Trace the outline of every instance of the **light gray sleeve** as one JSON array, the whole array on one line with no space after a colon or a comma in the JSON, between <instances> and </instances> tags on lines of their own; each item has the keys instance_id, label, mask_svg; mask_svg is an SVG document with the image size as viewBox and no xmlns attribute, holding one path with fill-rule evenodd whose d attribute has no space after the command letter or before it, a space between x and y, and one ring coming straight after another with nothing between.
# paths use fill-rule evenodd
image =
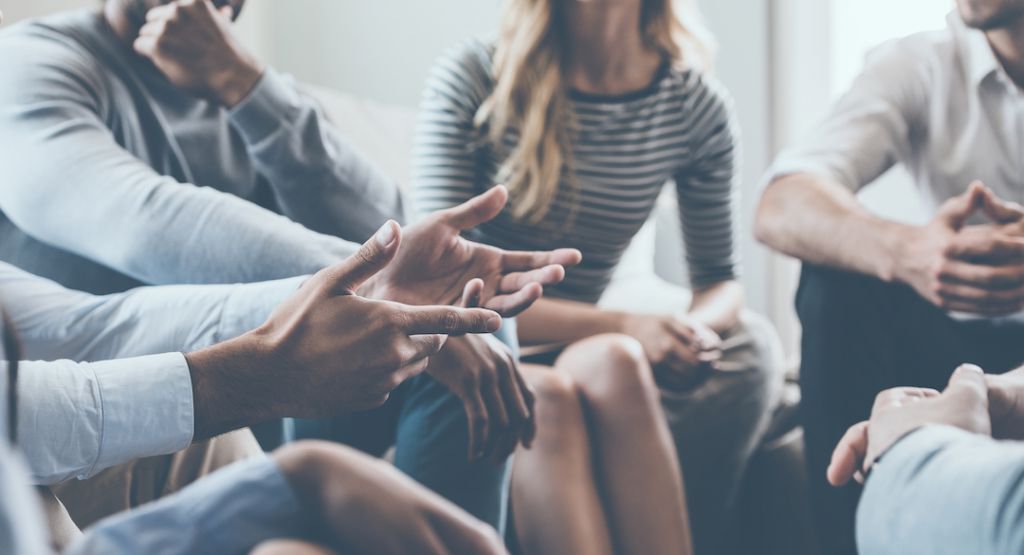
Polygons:
<instances>
[{"instance_id":1,"label":"light gray sleeve","mask_svg":"<svg viewBox=\"0 0 1024 555\"><path fill-rule=\"evenodd\" d=\"M259 281L313 273L354 253L358 245L314 231L238 197L209 188L182 184L159 174L119 146L101 116L101 104L109 101L105 84L85 57L64 45L23 34L0 37L0 166L4 171L0 193L0 208L17 226L36 239L96 261L146 283L226 283Z\"/></svg>"},{"instance_id":2,"label":"light gray sleeve","mask_svg":"<svg viewBox=\"0 0 1024 555\"><path fill-rule=\"evenodd\" d=\"M149 553L169 555L215 555L248 553L259 544L270 539L309 537L311 531L298 498L276 465L266 456L231 465L197 481L175 494L137 509L108 518L87 529L82 537L65 551L65 555L123 555Z\"/></svg>"},{"instance_id":3,"label":"light gray sleeve","mask_svg":"<svg viewBox=\"0 0 1024 555\"><path fill-rule=\"evenodd\" d=\"M909 158L913 135L921 132L922 113L927 109L927 68L911 46L903 41L894 41L879 47L870 54L862 72L833 106L827 116L803 140L782 152L769 170L761 186L766 186L776 179L789 174L807 173L833 180L854 192L869 184L898 162Z\"/></svg>"},{"instance_id":4,"label":"light gray sleeve","mask_svg":"<svg viewBox=\"0 0 1024 555\"><path fill-rule=\"evenodd\" d=\"M276 306L298 289L305 277L247 284L159 286L138 288L122 293L101 296L70 290L54 282L23 271L8 264L0 263L0 301L18 333L24 358L35 360L69 359L79 361L92 361L170 352L189 352L235 337L255 328L264 322Z\"/></svg>"},{"instance_id":5,"label":"light gray sleeve","mask_svg":"<svg viewBox=\"0 0 1024 555\"><path fill-rule=\"evenodd\" d=\"M911 433L886 452L868 478L857 512L857 538L859 551L865 555L920 553L989 555L1024 552L1024 444L1017 442L1001 442L946 426L929 426Z\"/></svg>"},{"instance_id":6,"label":"light gray sleeve","mask_svg":"<svg viewBox=\"0 0 1024 555\"><path fill-rule=\"evenodd\" d=\"M268 68L252 93L231 111L231 122L242 135L258 170L269 179L279 205L284 214L316 231L362 242L366 240L389 218L404 223L402 198L397 184L390 180L338 132L322 113L312 98L299 92L293 81Z\"/></svg>"}]
</instances>

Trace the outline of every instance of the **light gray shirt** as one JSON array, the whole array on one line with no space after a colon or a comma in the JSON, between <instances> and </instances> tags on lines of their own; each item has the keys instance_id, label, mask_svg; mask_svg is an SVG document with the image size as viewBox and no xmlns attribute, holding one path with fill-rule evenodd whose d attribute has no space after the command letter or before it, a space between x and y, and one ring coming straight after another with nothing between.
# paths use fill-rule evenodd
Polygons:
<instances>
[{"instance_id":1,"label":"light gray shirt","mask_svg":"<svg viewBox=\"0 0 1024 555\"><path fill-rule=\"evenodd\" d=\"M942 202L965 191L971 182L980 179L1004 199L1024 203L1024 96L1006 74L981 31L967 28L957 14L950 14L946 30L916 34L878 47L869 57L865 68L821 124L804 141L782 153L769 172L767 181L791 173L811 173L831 179L856 192L897 163L904 165L910 173L929 213L933 213Z\"/></svg>"},{"instance_id":2,"label":"light gray shirt","mask_svg":"<svg viewBox=\"0 0 1024 555\"><path fill-rule=\"evenodd\" d=\"M180 92L148 62L118 40L99 13L87 10L61 14L12 26L0 33L0 163L5 175L0 190L0 259L76 289L98 293L119 292L139 284L252 282L312 273L354 252L353 241L364 242L387 218L403 219L399 189L340 136L309 97L301 94L292 81L269 68L249 96L231 110Z\"/></svg>"},{"instance_id":3,"label":"light gray shirt","mask_svg":"<svg viewBox=\"0 0 1024 555\"><path fill-rule=\"evenodd\" d=\"M192 443L194 427L193 393L190 372L182 353L194 350L240 335L262 324L277 305L297 289L304 277L241 285L187 285L137 288L124 293L100 296L69 290L53 282L0 262L0 302L17 332L23 353L19 383L19 438L34 484L51 484L72 478L86 478L106 468L139 458L175 452Z\"/></svg>"},{"instance_id":4,"label":"light gray shirt","mask_svg":"<svg viewBox=\"0 0 1024 555\"><path fill-rule=\"evenodd\" d=\"M928 426L906 436L885 453L869 475L857 512L857 540L859 552L865 555L943 555L976 555L1024 553L1024 443L999 441L946 426Z\"/></svg>"}]
</instances>

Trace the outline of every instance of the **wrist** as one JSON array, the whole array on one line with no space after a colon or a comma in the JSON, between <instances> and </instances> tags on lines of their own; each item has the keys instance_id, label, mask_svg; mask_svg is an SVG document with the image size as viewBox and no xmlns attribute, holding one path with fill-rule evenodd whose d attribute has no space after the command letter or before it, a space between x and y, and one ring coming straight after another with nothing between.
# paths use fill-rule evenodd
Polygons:
<instances>
[{"instance_id":1,"label":"wrist","mask_svg":"<svg viewBox=\"0 0 1024 555\"><path fill-rule=\"evenodd\" d=\"M885 282L897 282L908 283L912 282L911 276L912 268L910 262L918 251L922 238L927 235L927 228L920 226L913 226L893 223L888 229L883 229L881 234L883 245L876 270L876 277Z\"/></svg>"},{"instance_id":2,"label":"wrist","mask_svg":"<svg viewBox=\"0 0 1024 555\"><path fill-rule=\"evenodd\" d=\"M194 436L196 440L206 439L229 431L272 419L274 415L274 400L250 390L249 383L266 381L252 379L268 358L259 339L251 333L185 355L192 383L195 420L194 427Z\"/></svg>"},{"instance_id":3,"label":"wrist","mask_svg":"<svg viewBox=\"0 0 1024 555\"><path fill-rule=\"evenodd\" d=\"M223 70L213 78L210 87L217 101L227 109L232 109L245 99L253 90L263 76L264 68L254 60L244 60Z\"/></svg>"}]
</instances>

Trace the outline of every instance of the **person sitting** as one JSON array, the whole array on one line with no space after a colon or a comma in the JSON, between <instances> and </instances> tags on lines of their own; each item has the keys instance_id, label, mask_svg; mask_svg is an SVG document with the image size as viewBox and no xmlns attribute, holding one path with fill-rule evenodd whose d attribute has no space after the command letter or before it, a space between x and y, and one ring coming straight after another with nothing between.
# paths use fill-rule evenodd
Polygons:
<instances>
[{"instance_id":1,"label":"person sitting","mask_svg":"<svg viewBox=\"0 0 1024 555\"><path fill-rule=\"evenodd\" d=\"M1014 0L958 0L945 29L906 37L880 47L869 58L864 70L807 140L781 154L768 173L757 214L756 235L765 244L804 262L796 304L803 331L801 353L802 414L812 506L824 552L837 555L854 553L854 512L859 492L855 485L836 490L814 476L826 466L833 445L850 425L865 418L878 391L912 382L938 389L946 380L943 370L970 359L991 372L1005 372L1024 360L1022 309L1024 305L1024 216L1005 201L1021 200L1019 127L1024 121L1019 87L1024 86L1024 5ZM900 223L870 213L854 195L898 163L909 171L930 221L921 225Z\"/></svg>"},{"instance_id":2,"label":"person sitting","mask_svg":"<svg viewBox=\"0 0 1024 555\"><path fill-rule=\"evenodd\" d=\"M857 547L863 555L915 553L957 553L992 554L1024 552L1024 483L1020 480L1024 464L1024 367L1001 375L986 375L978 365L960 365L942 393L930 388L902 387L887 390L877 395L869 420L852 425L837 444L827 473L830 484L840 486L856 477L861 481L867 476L857 512Z\"/></svg>"},{"instance_id":3,"label":"person sitting","mask_svg":"<svg viewBox=\"0 0 1024 555\"><path fill-rule=\"evenodd\" d=\"M404 220L399 190L346 142L291 80L256 60L234 38L230 22L243 9L244 1L176 0L105 0L103 9L69 12L13 26L0 34L0 105L0 165L6 171L0 193L0 259L77 290L100 294L122 291L141 284L254 282L310 274L345 259L387 219ZM395 443L397 467L496 527L502 526L506 466L472 462L464 455L469 449L463 403L446 385L477 382L477 388L458 392L486 394L481 376L489 369L509 370L506 346L457 337L452 344L474 342L479 346L456 365L407 379L384 407L328 421L329 436L378 455ZM485 281L481 304L510 316L540 296L541 286L562 279L561 264L575 264L578 252L506 253L488 248L454 248L459 231L480 221L476 212L459 220L435 220L406 230L406 247L392 265L365 285L366 296L414 304L457 303L466 282L478 277ZM507 419L490 423L492 436L527 438L533 421L526 403L509 405ZM505 202L501 191L470 208L485 215ZM500 391L529 398L522 385L513 382ZM111 489L105 495L130 499Z\"/></svg>"},{"instance_id":4,"label":"person sitting","mask_svg":"<svg viewBox=\"0 0 1024 555\"><path fill-rule=\"evenodd\" d=\"M730 99L709 71L705 37L694 9L676 13L673 1L635 0L613 3L552 0L507 0L497 42L466 41L437 61L424 92L414 156L415 209L424 214L453 206L501 181L509 186L512 201L497 218L478 227L471 237L504 248L547 249L558 243L582 250L583 262L518 318L519 340L528 346L558 344L557 352L524 361L524 374L537 392L538 435L532 449L517 454L513 471L512 504L514 523L525 553L679 553L690 546L688 514L696 553L727 553L733 540L733 510L746 463L759 443L782 382L777 338L767 321L744 310L733 233L738 145ZM665 306L666 315L613 311L596 306L626 248L647 219L667 181L675 181L693 293L691 305Z\"/></svg>"}]
</instances>

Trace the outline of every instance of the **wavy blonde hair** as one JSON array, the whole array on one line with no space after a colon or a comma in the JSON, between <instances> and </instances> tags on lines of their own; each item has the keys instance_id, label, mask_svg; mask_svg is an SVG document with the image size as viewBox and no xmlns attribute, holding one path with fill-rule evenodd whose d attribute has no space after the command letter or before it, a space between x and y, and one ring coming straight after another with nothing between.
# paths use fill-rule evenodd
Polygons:
<instances>
[{"instance_id":1,"label":"wavy blonde hair","mask_svg":"<svg viewBox=\"0 0 1024 555\"><path fill-rule=\"evenodd\" d=\"M571 122L564 78L565 74L568 30L564 4L573 0L506 0L493 63L494 89L476 113L474 123L494 148L501 151L506 133L511 129L519 132L519 142L506 157L499 171L499 180L505 183L513 197L513 216L537 224L547 214L556 195L565 170L570 177L569 182L575 193L576 185L572 177ZM641 0L641 34L646 45L662 54L676 67L705 70L710 68L713 55L713 41L703 22L694 0Z\"/></svg>"}]
</instances>

